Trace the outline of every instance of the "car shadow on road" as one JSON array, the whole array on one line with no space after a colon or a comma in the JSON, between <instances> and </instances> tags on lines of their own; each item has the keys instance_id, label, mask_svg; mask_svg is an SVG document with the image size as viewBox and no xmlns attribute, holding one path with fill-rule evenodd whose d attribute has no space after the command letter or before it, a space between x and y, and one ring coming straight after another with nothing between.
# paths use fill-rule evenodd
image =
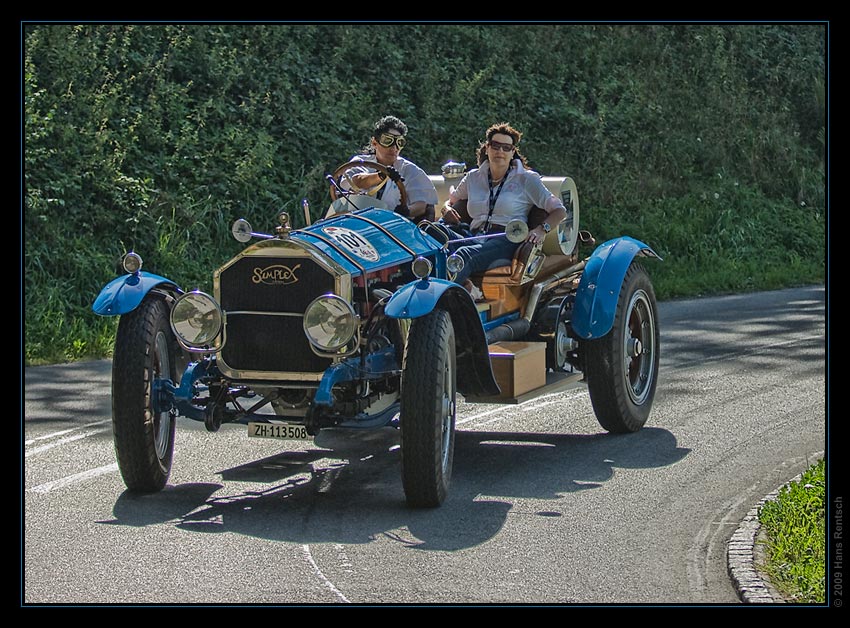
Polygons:
<instances>
[{"instance_id":1,"label":"car shadow on road","mask_svg":"<svg viewBox=\"0 0 850 628\"><path fill-rule=\"evenodd\" d=\"M327 543L356 544L372 542L380 537L420 550L457 550L478 545L498 535L512 509L522 500L552 502L536 509L533 515L552 518L561 516L564 499L577 492L591 490L613 480L617 468L650 469L672 465L686 457L690 450L678 447L674 434L662 428L647 428L629 435L570 435L537 433L458 431L451 491L445 503L440 508L419 510L406 507L401 482L397 435L393 430L363 439L340 438L338 443L324 441L324 447L298 452L287 452L221 471L222 483L195 483L171 485L159 493L139 497L125 491L114 505L112 525L142 526L172 522L183 530L204 533L236 533L269 540L304 544ZM229 492L228 486L242 489ZM246 491L243 482L252 483Z\"/></svg>"}]
</instances>

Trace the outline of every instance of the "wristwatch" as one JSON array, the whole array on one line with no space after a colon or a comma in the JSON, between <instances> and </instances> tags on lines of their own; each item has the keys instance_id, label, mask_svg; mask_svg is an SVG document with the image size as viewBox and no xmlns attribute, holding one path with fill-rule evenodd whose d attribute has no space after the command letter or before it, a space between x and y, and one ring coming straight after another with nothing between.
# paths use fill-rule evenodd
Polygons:
<instances>
[{"instance_id":1,"label":"wristwatch","mask_svg":"<svg viewBox=\"0 0 850 628\"><path fill-rule=\"evenodd\" d=\"M546 223L545 221L541 223L542 229L543 227L544 232L548 234L551 230L551 226L547 221Z\"/></svg>"}]
</instances>

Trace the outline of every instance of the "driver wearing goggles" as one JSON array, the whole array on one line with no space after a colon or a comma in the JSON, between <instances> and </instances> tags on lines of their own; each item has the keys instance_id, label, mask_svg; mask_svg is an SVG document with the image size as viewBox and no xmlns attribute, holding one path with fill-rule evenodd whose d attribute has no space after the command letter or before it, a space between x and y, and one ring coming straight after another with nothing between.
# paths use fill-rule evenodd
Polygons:
<instances>
[{"instance_id":1,"label":"driver wearing goggles","mask_svg":"<svg viewBox=\"0 0 850 628\"><path fill-rule=\"evenodd\" d=\"M376 197L383 201L387 206L417 222L423 219L434 220L434 208L438 201L436 189L426 173L414 163L400 156L400 152L406 146L408 126L396 116L385 116L376 122L369 144L363 148L363 153L352 158L379 163L388 169L389 175L371 170L368 166L353 168L345 173L341 186L363 190L367 190L378 187ZM401 197L398 186L399 182L403 185L407 196L407 207L401 205Z\"/></svg>"}]
</instances>

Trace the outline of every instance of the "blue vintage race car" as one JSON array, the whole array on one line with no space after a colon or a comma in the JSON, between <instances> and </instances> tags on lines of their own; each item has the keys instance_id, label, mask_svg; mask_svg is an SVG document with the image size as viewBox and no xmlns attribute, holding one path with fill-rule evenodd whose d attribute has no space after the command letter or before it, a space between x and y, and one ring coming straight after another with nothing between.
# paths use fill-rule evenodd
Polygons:
<instances>
[{"instance_id":1,"label":"blue vintage race car","mask_svg":"<svg viewBox=\"0 0 850 628\"><path fill-rule=\"evenodd\" d=\"M105 286L92 307L97 314L120 317L113 362L113 421L115 449L122 477L130 490L149 493L164 488L171 470L177 415L203 422L211 432L228 423L246 424L249 437L308 439L329 427L373 428L394 425L400 428L403 487L409 505L429 508L443 503L449 488L454 448L456 393L471 402L514 403L585 381L599 423L610 432L636 431L646 423L655 393L659 361L659 333L656 301L651 281L637 257L658 257L648 245L626 236L609 241L580 258L581 246L594 245L591 235L578 229L578 194L571 178L544 177L544 183L564 200L569 216L540 246L520 245L512 264L473 278L487 300L476 303L464 289L450 280L463 261L448 252L444 232L429 219L416 223L384 207L373 196L343 192L338 183L351 161L330 174L332 203L323 218L305 227L293 230L285 213L272 234L255 233L246 220L235 221L232 235L249 246L214 272L214 295L184 290L172 280L141 270L141 259L133 252L124 257L125 274ZM432 177L444 201L452 178L463 170L449 163L442 176ZM523 241L529 225L514 222L499 236Z\"/></svg>"}]
</instances>

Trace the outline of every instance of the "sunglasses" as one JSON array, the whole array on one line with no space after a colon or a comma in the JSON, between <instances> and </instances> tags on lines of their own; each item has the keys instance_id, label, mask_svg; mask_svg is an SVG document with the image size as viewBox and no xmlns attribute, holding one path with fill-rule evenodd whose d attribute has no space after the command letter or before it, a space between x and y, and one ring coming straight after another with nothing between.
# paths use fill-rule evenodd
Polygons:
<instances>
[{"instance_id":1,"label":"sunglasses","mask_svg":"<svg viewBox=\"0 0 850 628\"><path fill-rule=\"evenodd\" d=\"M404 136L386 133L382 133L380 137L376 140L380 145L386 148L390 148L395 144L400 151L406 145L406 140Z\"/></svg>"},{"instance_id":2,"label":"sunglasses","mask_svg":"<svg viewBox=\"0 0 850 628\"><path fill-rule=\"evenodd\" d=\"M514 144L509 144L490 140L488 143L489 147L495 150L499 151L508 152L512 152L515 148Z\"/></svg>"}]
</instances>

